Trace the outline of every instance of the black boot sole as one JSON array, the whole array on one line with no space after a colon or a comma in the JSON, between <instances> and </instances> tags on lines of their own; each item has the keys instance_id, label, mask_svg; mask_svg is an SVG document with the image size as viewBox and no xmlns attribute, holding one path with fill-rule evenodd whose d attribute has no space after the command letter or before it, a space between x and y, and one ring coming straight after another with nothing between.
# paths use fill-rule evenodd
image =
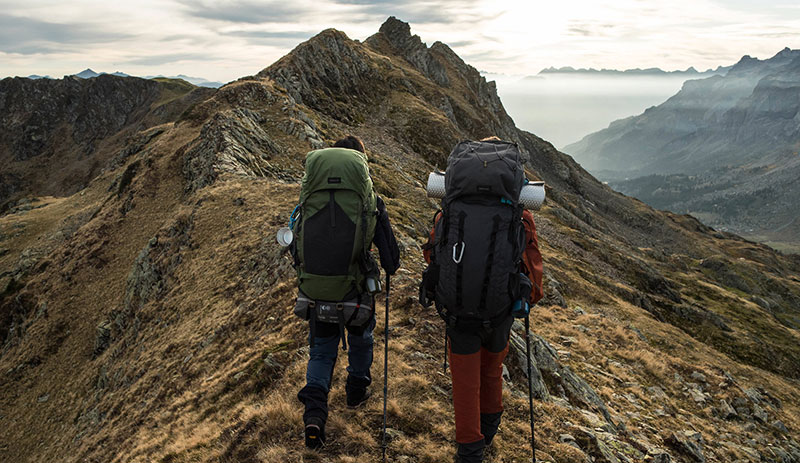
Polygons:
<instances>
[{"instance_id":1,"label":"black boot sole","mask_svg":"<svg viewBox=\"0 0 800 463\"><path fill-rule=\"evenodd\" d=\"M305 427L305 444L306 448L310 449L315 450L321 449L324 445L324 440L321 436L321 431L319 427L315 425L309 425Z\"/></svg>"}]
</instances>

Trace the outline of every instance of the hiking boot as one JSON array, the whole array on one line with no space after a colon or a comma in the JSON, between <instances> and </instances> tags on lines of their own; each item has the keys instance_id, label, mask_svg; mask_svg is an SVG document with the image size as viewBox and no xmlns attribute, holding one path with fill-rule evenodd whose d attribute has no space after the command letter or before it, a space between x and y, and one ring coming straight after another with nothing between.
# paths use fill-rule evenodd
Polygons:
<instances>
[{"instance_id":1,"label":"hiking boot","mask_svg":"<svg viewBox=\"0 0 800 463\"><path fill-rule=\"evenodd\" d=\"M305 430L305 446L310 449L317 450L323 447L325 442L324 424L318 419L311 419L306 423Z\"/></svg>"},{"instance_id":2,"label":"hiking boot","mask_svg":"<svg viewBox=\"0 0 800 463\"><path fill-rule=\"evenodd\" d=\"M348 375L345 387L346 395L346 403L349 408L355 408L361 405L369 398L371 394L368 387L371 383L371 378L367 377L359 377Z\"/></svg>"},{"instance_id":3,"label":"hiking boot","mask_svg":"<svg viewBox=\"0 0 800 463\"><path fill-rule=\"evenodd\" d=\"M457 453L455 461L458 463L482 463L483 459L485 444L484 440L480 440L472 443L466 444L458 443L457 448Z\"/></svg>"},{"instance_id":4,"label":"hiking boot","mask_svg":"<svg viewBox=\"0 0 800 463\"><path fill-rule=\"evenodd\" d=\"M355 394L348 394L346 399L347 407L353 409L357 408L364 404L371 396L371 392L370 389L364 389L362 395L361 393L359 397Z\"/></svg>"},{"instance_id":5,"label":"hiking boot","mask_svg":"<svg viewBox=\"0 0 800 463\"><path fill-rule=\"evenodd\" d=\"M487 414L481 413L480 416L481 432L484 436L484 440L487 447L491 445L496 434L500 423L503 411L495 413Z\"/></svg>"}]
</instances>

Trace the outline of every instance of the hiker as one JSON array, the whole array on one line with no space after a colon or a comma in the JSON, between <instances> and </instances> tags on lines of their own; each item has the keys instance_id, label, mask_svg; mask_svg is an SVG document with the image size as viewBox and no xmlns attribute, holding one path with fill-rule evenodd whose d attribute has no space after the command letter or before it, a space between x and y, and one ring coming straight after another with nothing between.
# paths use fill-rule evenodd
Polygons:
<instances>
[{"instance_id":1,"label":"hiker","mask_svg":"<svg viewBox=\"0 0 800 463\"><path fill-rule=\"evenodd\" d=\"M428 243L423 247L425 260L429 265L424 274L420 289L420 301L425 307L435 302L437 311L446 323L446 352L450 357L458 461L465 463L482 462L485 448L492 443L502 417L502 365L508 351L509 336L514 317L527 317L529 308L542 297L542 264L533 216L518 203L520 193L526 181L522 161L517 145L491 137L478 142L466 141L458 144L449 155L445 182L446 190L441 209L435 216Z\"/></svg>"},{"instance_id":2,"label":"hiker","mask_svg":"<svg viewBox=\"0 0 800 463\"><path fill-rule=\"evenodd\" d=\"M305 446L316 450L325 443L325 426L328 415L328 397L339 344L348 352L348 374L345 387L347 407L359 407L370 397L371 367L373 359L373 330L375 326L375 294L380 291L380 271L370 253L371 243L378 248L380 263L387 275L392 275L399 267L399 249L392 231L384 201L373 192L363 141L353 136L346 136L329 148L312 151L306 155L306 170L302 181L296 238L291 248L298 274L299 289L295 313L309 322L310 353L306 373L306 384L296 396L304 404Z\"/></svg>"}]
</instances>

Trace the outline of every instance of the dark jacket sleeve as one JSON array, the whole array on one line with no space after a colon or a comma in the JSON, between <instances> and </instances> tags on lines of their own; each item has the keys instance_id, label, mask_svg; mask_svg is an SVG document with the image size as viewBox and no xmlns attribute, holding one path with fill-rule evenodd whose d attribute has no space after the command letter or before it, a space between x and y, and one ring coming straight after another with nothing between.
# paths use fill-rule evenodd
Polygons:
<instances>
[{"instance_id":1,"label":"dark jacket sleeve","mask_svg":"<svg viewBox=\"0 0 800 463\"><path fill-rule=\"evenodd\" d=\"M390 223L389 217L383 199L379 197L377 199L377 222L373 242L377 247L379 254L381 267L385 270L387 274L393 275L400 266L400 251Z\"/></svg>"}]
</instances>

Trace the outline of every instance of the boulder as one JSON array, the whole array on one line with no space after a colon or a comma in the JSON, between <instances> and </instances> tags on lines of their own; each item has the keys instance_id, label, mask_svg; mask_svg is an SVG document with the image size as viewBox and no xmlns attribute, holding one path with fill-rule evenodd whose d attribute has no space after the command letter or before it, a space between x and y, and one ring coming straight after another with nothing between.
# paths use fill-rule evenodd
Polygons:
<instances>
[{"instance_id":1,"label":"boulder","mask_svg":"<svg viewBox=\"0 0 800 463\"><path fill-rule=\"evenodd\" d=\"M582 450L593 458L595 463L621 463L611 450L593 431L588 428L582 427L576 427L576 439Z\"/></svg>"},{"instance_id":2,"label":"boulder","mask_svg":"<svg viewBox=\"0 0 800 463\"><path fill-rule=\"evenodd\" d=\"M725 420L729 420L736 419L738 415L735 409L724 399L720 399L719 406L714 408L714 414Z\"/></svg>"},{"instance_id":3,"label":"boulder","mask_svg":"<svg viewBox=\"0 0 800 463\"><path fill-rule=\"evenodd\" d=\"M789 430L788 429L783 422L779 420L776 420L771 423L772 427L780 432L784 434L789 434Z\"/></svg>"},{"instance_id":4,"label":"boulder","mask_svg":"<svg viewBox=\"0 0 800 463\"><path fill-rule=\"evenodd\" d=\"M700 463L705 463L706 460L703 454L704 441L702 436L699 432L691 431L682 431L678 432L674 432L665 440L665 444L687 457L692 461Z\"/></svg>"},{"instance_id":5,"label":"boulder","mask_svg":"<svg viewBox=\"0 0 800 463\"><path fill-rule=\"evenodd\" d=\"M768 416L765 410L757 404L752 404L753 418L762 423L767 423Z\"/></svg>"},{"instance_id":6,"label":"boulder","mask_svg":"<svg viewBox=\"0 0 800 463\"><path fill-rule=\"evenodd\" d=\"M691 375L690 374L691 378L700 383L707 383L707 381L706 376L702 373L698 371L693 371Z\"/></svg>"},{"instance_id":7,"label":"boulder","mask_svg":"<svg viewBox=\"0 0 800 463\"><path fill-rule=\"evenodd\" d=\"M567 366L561 364L557 351L545 339L531 332L531 358L534 368L532 375L534 382L534 395L539 398L548 397L552 391L558 391L574 406L584 409L592 410L601 414L613 429L614 424L604 402L600 397L585 380L576 374ZM521 323L516 321L510 337L510 349L519 366L523 371L527 371L526 348L524 338L519 332L524 330Z\"/></svg>"}]
</instances>

